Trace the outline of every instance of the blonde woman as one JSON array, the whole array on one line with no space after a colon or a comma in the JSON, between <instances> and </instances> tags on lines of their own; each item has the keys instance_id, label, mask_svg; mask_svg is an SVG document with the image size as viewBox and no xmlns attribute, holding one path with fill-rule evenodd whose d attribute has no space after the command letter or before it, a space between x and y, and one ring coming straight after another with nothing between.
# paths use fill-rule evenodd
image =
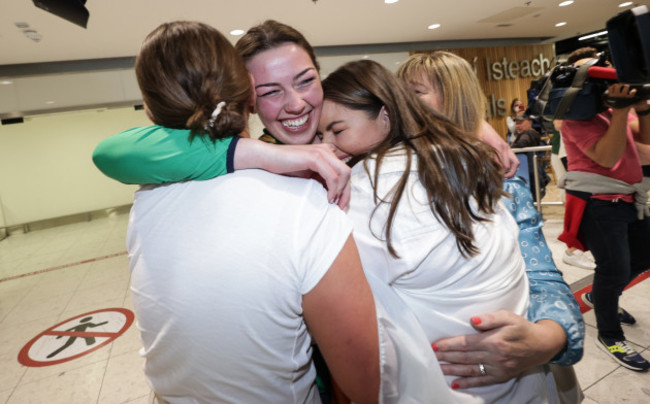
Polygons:
<instances>
[{"instance_id":1,"label":"blonde woman","mask_svg":"<svg viewBox=\"0 0 650 404\"><path fill-rule=\"evenodd\" d=\"M543 223L540 214L533 207L530 191L521 179L514 178L504 180L504 190L512 196L503 200L519 225L519 244L526 263L526 269L530 283L531 306L526 318L504 311L483 314L476 313L478 320L474 327L484 333L436 341L438 359L450 363L442 365L444 374L459 376L455 382L464 387L488 384L510 379L531 367L549 362L566 366L575 363L583 356L584 324L578 304L554 262L541 230ZM428 106L448 118L469 135L484 139L497 135L493 128L485 121L485 98L478 80L469 63L451 52L437 51L430 54L416 54L407 59L399 68L397 73ZM490 378L477 376L477 364L482 362L489 369Z\"/></svg>"}]
</instances>

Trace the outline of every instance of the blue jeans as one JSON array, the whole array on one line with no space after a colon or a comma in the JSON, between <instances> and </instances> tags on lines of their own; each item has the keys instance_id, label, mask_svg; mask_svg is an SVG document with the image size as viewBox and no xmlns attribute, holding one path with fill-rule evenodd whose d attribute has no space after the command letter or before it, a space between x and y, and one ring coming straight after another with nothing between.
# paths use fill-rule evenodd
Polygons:
<instances>
[{"instance_id":1,"label":"blue jeans","mask_svg":"<svg viewBox=\"0 0 650 404\"><path fill-rule=\"evenodd\" d=\"M592 295L595 311L599 336L619 340L624 339L624 334L618 319L618 300L625 287L639 274L650 268L650 218L646 217L642 220L637 220L637 214L634 204L620 201L607 201L595 199L590 199L587 203L581 223L580 230L595 259L596 264Z\"/></svg>"}]
</instances>

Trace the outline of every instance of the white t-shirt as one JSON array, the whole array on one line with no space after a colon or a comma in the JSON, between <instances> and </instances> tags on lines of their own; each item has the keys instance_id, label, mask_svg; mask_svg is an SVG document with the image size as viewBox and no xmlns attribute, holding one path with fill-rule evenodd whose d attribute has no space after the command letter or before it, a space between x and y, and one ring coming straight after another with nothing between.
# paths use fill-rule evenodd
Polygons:
<instances>
[{"instance_id":1,"label":"white t-shirt","mask_svg":"<svg viewBox=\"0 0 650 404\"><path fill-rule=\"evenodd\" d=\"M352 195L348 213L354 227L354 233L364 270L390 285L417 317L430 343L440 338L477 333L470 325L470 318L477 315L505 309L525 317L529 301L529 287L525 271L525 264L518 245L518 228L514 219L500 201L490 221L473 225L475 244L481 253L468 259L461 256L454 236L432 213L427 203L427 196L417 177L417 166L414 160L408 185L396 212L392 230L392 244L400 258L396 259L388 252L384 232L390 204L382 204L373 215L375 203L371 179L360 162L352 169ZM546 374L532 375L530 380L517 385L514 380L501 384L465 390L453 390L457 402L545 402ZM405 168L405 157L397 152L384 159L377 182L379 197L385 196L399 180ZM374 178L375 161L371 158L368 162L369 171ZM447 377L448 387L455 377Z\"/></svg>"},{"instance_id":2,"label":"white t-shirt","mask_svg":"<svg viewBox=\"0 0 650 404\"><path fill-rule=\"evenodd\" d=\"M314 382L315 370L311 358L311 339L302 316L302 297L318 283L334 261L351 232L351 225L343 212L334 205L328 204L325 189L315 181L277 176L260 170L245 170L206 181L193 181L140 190L136 194L130 218L127 241L132 273L131 290L145 358L145 374L154 391L172 403L209 403L222 402L245 403L302 403L321 402Z\"/></svg>"}]
</instances>

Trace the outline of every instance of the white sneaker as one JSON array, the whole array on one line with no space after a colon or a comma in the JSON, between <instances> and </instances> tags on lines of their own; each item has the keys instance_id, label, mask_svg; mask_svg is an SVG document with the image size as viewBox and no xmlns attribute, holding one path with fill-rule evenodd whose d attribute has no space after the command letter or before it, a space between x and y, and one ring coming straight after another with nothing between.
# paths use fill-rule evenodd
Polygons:
<instances>
[{"instance_id":1,"label":"white sneaker","mask_svg":"<svg viewBox=\"0 0 650 404\"><path fill-rule=\"evenodd\" d=\"M596 265L585 253L579 250L574 250L573 253L569 253L567 249L563 257L562 261L567 264L585 269L589 269L591 270L595 269Z\"/></svg>"}]
</instances>

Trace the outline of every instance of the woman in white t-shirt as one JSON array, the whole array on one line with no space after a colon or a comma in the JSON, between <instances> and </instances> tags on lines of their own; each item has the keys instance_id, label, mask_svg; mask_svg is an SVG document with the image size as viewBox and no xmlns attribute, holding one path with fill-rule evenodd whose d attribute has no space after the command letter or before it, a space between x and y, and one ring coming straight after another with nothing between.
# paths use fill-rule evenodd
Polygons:
<instances>
[{"instance_id":1,"label":"woman in white t-shirt","mask_svg":"<svg viewBox=\"0 0 650 404\"><path fill-rule=\"evenodd\" d=\"M327 202L326 191L316 181L276 176L261 170L246 170L216 179L144 186L136 194L130 216L127 240L131 271L131 292L141 339L145 375L159 402L180 403L320 403L311 343L316 343L341 389L356 402L378 403L380 390L380 351L376 311L371 290L362 272L349 221L339 208ZM202 23L181 21L162 24L147 36L137 57L135 69L148 116L162 131L176 131L180 141L190 140L214 146L217 140L240 133L246 126L253 85L243 62L229 41L215 29Z\"/></svg>"},{"instance_id":2,"label":"woman in white t-shirt","mask_svg":"<svg viewBox=\"0 0 650 404\"><path fill-rule=\"evenodd\" d=\"M489 149L458 129L447 119L427 107L387 69L373 61L363 60L343 65L323 81L325 99L318 132L323 142L335 144L339 156L354 164L352 171L352 196L348 214L354 225L354 232L364 269L369 279L378 278L390 287L416 316L430 343L444 337L476 333L470 322L477 312L507 310L524 317L529 303L525 265L518 246L518 227L500 199L503 193L501 170ZM458 402L555 402L554 392L547 390L544 371L534 368L518 378L500 384L464 389L452 384L454 377L446 377ZM486 375L485 366L479 365L477 369Z\"/></svg>"}]
</instances>

